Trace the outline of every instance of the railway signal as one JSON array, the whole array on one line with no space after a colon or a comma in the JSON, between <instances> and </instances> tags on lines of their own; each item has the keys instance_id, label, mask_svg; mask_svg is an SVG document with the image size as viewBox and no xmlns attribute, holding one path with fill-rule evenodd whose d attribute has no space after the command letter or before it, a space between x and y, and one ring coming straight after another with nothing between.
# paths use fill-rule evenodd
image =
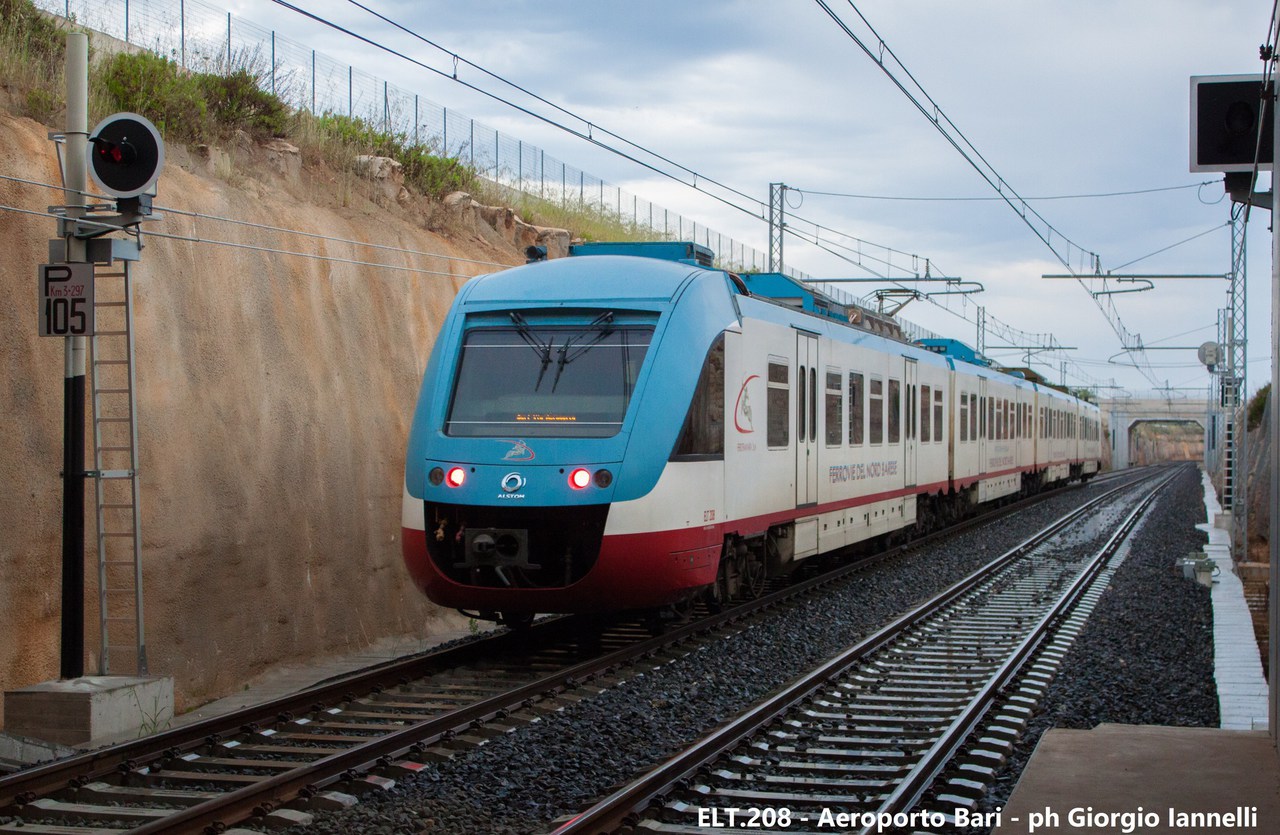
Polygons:
<instances>
[{"instance_id":1,"label":"railway signal","mask_svg":"<svg viewBox=\"0 0 1280 835\"><path fill-rule=\"evenodd\" d=\"M111 115L98 124L88 139L93 147L90 157L90 173L95 183L111 195L118 198L134 198L148 191L157 181L164 162L164 146L158 130L148 119L135 113L123 112Z\"/></svg>"}]
</instances>

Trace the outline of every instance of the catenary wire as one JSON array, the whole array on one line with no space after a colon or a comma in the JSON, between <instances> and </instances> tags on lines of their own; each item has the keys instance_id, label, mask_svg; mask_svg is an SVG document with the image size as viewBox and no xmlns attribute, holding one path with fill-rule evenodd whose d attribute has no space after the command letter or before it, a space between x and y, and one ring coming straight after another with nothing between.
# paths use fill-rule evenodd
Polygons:
<instances>
[{"instance_id":1,"label":"catenary wire","mask_svg":"<svg viewBox=\"0 0 1280 835\"><path fill-rule=\"evenodd\" d=\"M325 262L377 268L452 278L467 279L475 276L468 274L446 272L391 264L350 259L221 240L154 231L141 232L141 237L153 237L183 242L213 245L272 254L306 258ZM52 219L62 219L65 217L51 212L26 209L0 204L0 210ZM83 218L78 223L111 232L117 231L130 233L126 227L94 220L90 218Z\"/></svg>"},{"instance_id":2,"label":"catenary wire","mask_svg":"<svg viewBox=\"0 0 1280 835\"><path fill-rule=\"evenodd\" d=\"M929 202L1003 202L1003 198L990 196L952 197L878 195L822 191L789 186L788 189L810 195L843 198L886 201ZM1195 188L1199 189L1221 181L1210 180L1194 184L1115 192L1022 197L1028 201L1050 201L1080 199L1105 198L1142 195Z\"/></svg>"},{"instance_id":3,"label":"catenary wire","mask_svg":"<svg viewBox=\"0 0 1280 835\"><path fill-rule=\"evenodd\" d=\"M501 262L487 261L367 242L351 239L329 236L282 227L179 209L174 207L153 205L154 210L200 219L221 222L269 231L277 232L329 242L346 244L396 253L428 257L457 262L505 268L512 266ZM97 201L112 202L114 198L86 191L76 192L58 185L0 174L0 180L4 180L63 192L70 191Z\"/></svg>"}]
</instances>

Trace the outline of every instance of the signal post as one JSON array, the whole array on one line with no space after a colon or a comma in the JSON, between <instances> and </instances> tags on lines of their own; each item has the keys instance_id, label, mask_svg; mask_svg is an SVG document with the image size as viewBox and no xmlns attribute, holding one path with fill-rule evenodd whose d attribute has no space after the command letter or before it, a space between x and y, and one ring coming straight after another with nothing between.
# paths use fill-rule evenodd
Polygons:
<instances>
[{"instance_id":1,"label":"signal post","mask_svg":"<svg viewBox=\"0 0 1280 835\"><path fill-rule=\"evenodd\" d=\"M58 237L49 242L49 263L37 267L38 334L64 338L64 432L61 573L62 606L59 679L4 693L6 732L68 746L137 732L144 724L162 726L173 714L173 679L148 677L142 625L140 541L135 464L122 471L86 470L86 341L95 334L95 266L124 262L123 270L110 277L125 277L125 301L112 304L125 309L130 371L129 418L136 463L136 417L132 388L132 335L127 265L140 258L140 235L131 240L107 237L108 233L132 227L151 217L151 191L163 166L163 144L154 126L140 115L125 113L108 117L90 133L88 129L88 37L76 31L67 35L67 121L65 133L49 136L64 147L63 171L64 205L50 210L58 213ZM89 476L98 480L99 579L103 636L106 632L106 576L102 568L102 477L131 478L134 499L133 530L137 585L137 675L85 677L85 486ZM103 215L87 202L89 173L100 188L117 200L115 215ZM95 386L95 451L98 447L99 391ZM106 673L105 643L98 670Z\"/></svg>"}]
</instances>

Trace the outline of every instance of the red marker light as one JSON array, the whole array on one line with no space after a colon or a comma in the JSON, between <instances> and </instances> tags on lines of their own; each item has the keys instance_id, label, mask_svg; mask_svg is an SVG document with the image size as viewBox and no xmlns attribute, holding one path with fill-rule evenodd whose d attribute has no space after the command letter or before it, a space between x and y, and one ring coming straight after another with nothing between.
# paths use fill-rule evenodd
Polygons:
<instances>
[{"instance_id":1,"label":"red marker light","mask_svg":"<svg viewBox=\"0 0 1280 835\"><path fill-rule=\"evenodd\" d=\"M591 483L591 474L586 468L577 468L570 473L569 478L569 484L574 489L584 489Z\"/></svg>"},{"instance_id":2,"label":"red marker light","mask_svg":"<svg viewBox=\"0 0 1280 835\"><path fill-rule=\"evenodd\" d=\"M448 471L446 479L448 486L456 488L462 486L466 479L466 474L464 469L460 467L454 467Z\"/></svg>"}]
</instances>

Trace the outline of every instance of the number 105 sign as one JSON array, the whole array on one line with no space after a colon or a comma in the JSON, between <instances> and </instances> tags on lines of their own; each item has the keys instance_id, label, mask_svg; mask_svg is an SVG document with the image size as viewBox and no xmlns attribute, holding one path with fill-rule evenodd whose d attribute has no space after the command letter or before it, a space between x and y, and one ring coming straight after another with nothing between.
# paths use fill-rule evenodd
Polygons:
<instances>
[{"instance_id":1,"label":"number 105 sign","mask_svg":"<svg viewBox=\"0 0 1280 835\"><path fill-rule=\"evenodd\" d=\"M93 334L94 314L94 271L92 263L65 263L61 264L46 264L38 266L39 314L39 336L87 336Z\"/></svg>"}]
</instances>

